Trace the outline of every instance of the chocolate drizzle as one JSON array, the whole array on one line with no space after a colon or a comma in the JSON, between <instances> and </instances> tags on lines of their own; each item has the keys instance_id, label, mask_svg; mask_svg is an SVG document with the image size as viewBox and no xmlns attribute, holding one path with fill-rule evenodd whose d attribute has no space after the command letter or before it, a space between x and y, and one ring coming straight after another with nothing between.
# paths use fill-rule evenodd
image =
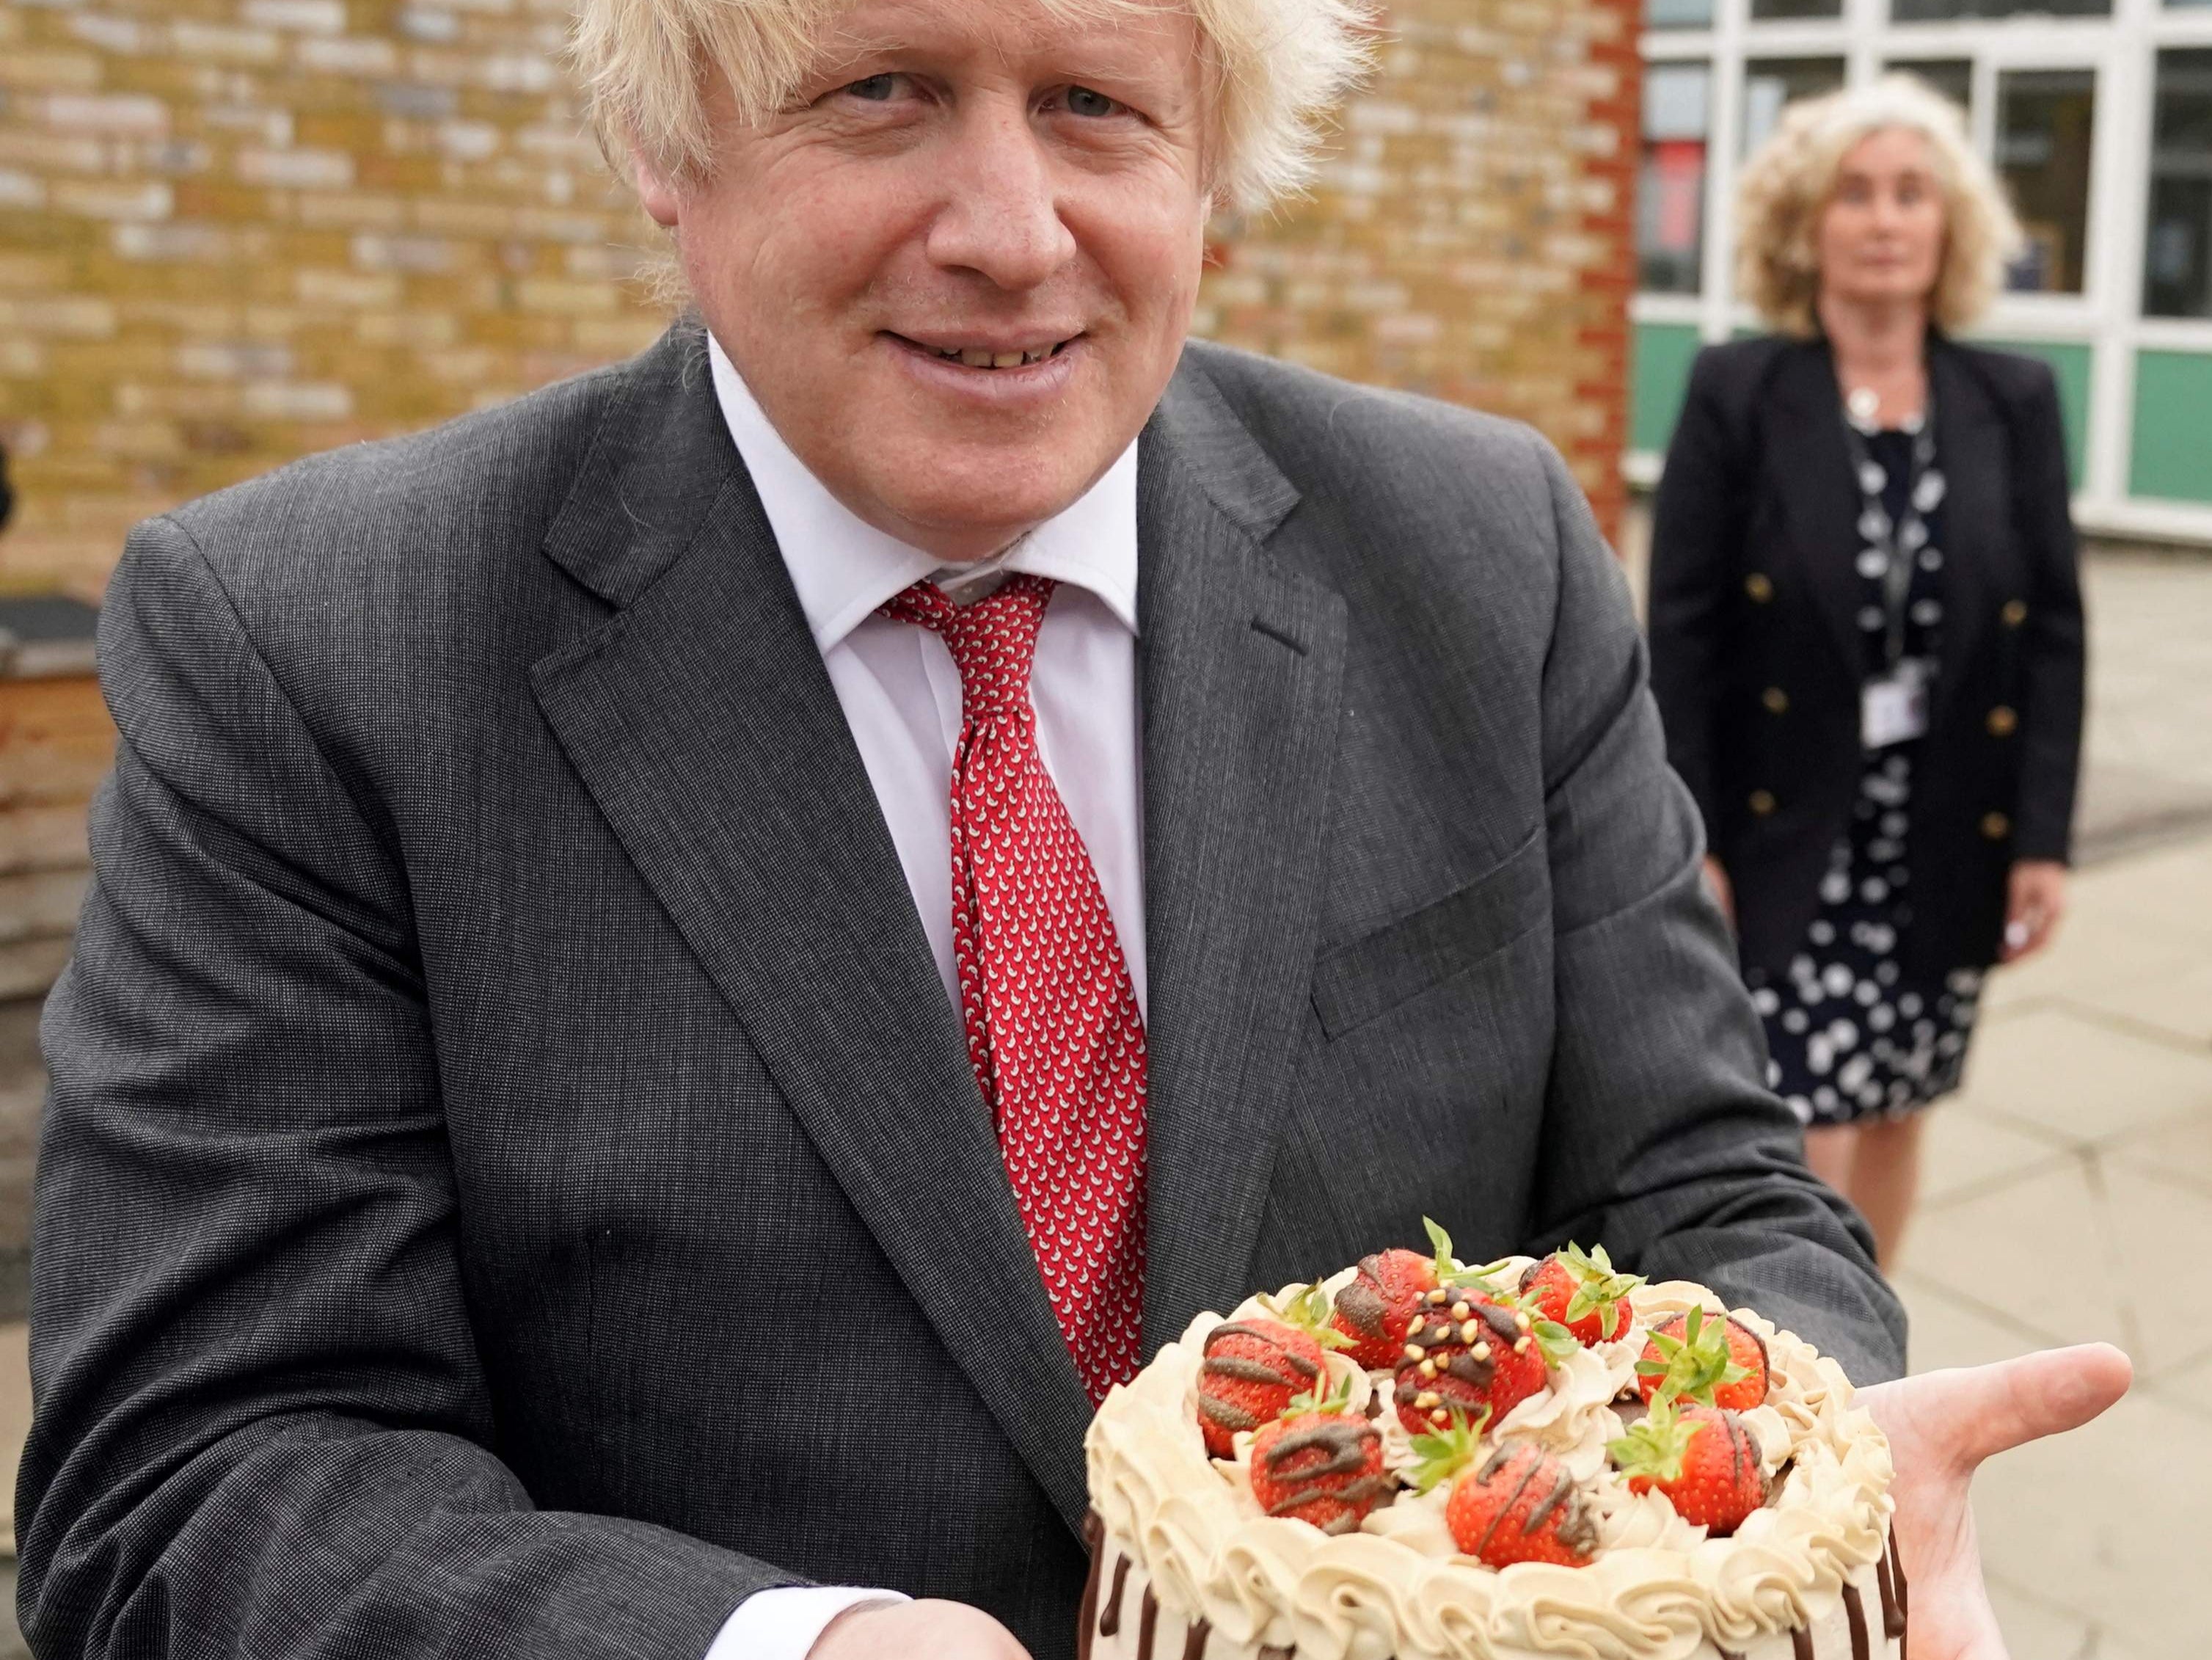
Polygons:
<instances>
[{"instance_id":1,"label":"chocolate drizzle","mask_svg":"<svg viewBox=\"0 0 2212 1660\"><path fill-rule=\"evenodd\" d=\"M1266 1645L1258 1650L1257 1660L1295 1660L1295 1649L1279 1645Z\"/></svg>"},{"instance_id":2,"label":"chocolate drizzle","mask_svg":"<svg viewBox=\"0 0 2212 1660\"><path fill-rule=\"evenodd\" d=\"M1882 1608L1885 1639L1899 1639L1905 1635L1905 1625L1902 1609L1899 1602L1892 1569L1892 1543L1886 1535L1882 1553L1876 1564L1877 1582Z\"/></svg>"},{"instance_id":3,"label":"chocolate drizzle","mask_svg":"<svg viewBox=\"0 0 2212 1660\"><path fill-rule=\"evenodd\" d=\"M1148 1583L1141 1598L1138 1660L1151 1660L1154 1643L1158 1611L1158 1602Z\"/></svg>"},{"instance_id":4,"label":"chocolate drizzle","mask_svg":"<svg viewBox=\"0 0 2212 1660\"><path fill-rule=\"evenodd\" d=\"M1101 1551L1104 1531L1103 1520L1096 1511L1087 1511L1081 1527L1081 1534L1091 1559L1079 1614L1079 1660L1088 1660L1092 1644L1092 1625L1096 1611L1101 1568Z\"/></svg>"},{"instance_id":5,"label":"chocolate drizzle","mask_svg":"<svg viewBox=\"0 0 2212 1660\"><path fill-rule=\"evenodd\" d=\"M1211 1629L1209 1622L1202 1618L1188 1627L1182 1660L1203 1660Z\"/></svg>"},{"instance_id":6,"label":"chocolate drizzle","mask_svg":"<svg viewBox=\"0 0 2212 1660\"><path fill-rule=\"evenodd\" d=\"M1327 1479L1364 1470L1372 1450L1380 1446L1380 1436L1370 1422L1338 1416L1323 1416L1304 1427L1280 1436L1262 1454L1268 1474L1281 1480L1303 1480L1306 1484L1276 1500L1266 1511L1270 1517L1289 1514L1318 1499L1332 1499L1353 1507L1332 1518L1322 1531L1334 1535L1356 1529L1363 1508L1395 1497L1397 1487L1395 1477L1385 1473L1366 1475L1337 1487L1323 1485ZM1322 1462L1285 1475L1283 1468L1293 1456L1318 1449L1327 1453Z\"/></svg>"},{"instance_id":7,"label":"chocolate drizzle","mask_svg":"<svg viewBox=\"0 0 2212 1660\"><path fill-rule=\"evenodd\" d=\"M1334 1297L1334 1308L1336 1314L1345 1319L1357 1333L1370 1340L1381 1340L1387 1335L1383 1324L1387 1309L1381 1289L1382 1267L1379 1256L1372 1255L1359 1259L1358 1275Z\"/></svg>"},{"instance_id":8,"label":"chocolate drizzle","mask_svg":"<svg viewBox=\"0 0 2212 1660\"><path fill-rule=\"evenodd\" d=\"M1124 1593L1129 1563L1128 1558L1118 1556L1105 1607L1098 1622L1097 1630L1101 1636L1115 1636L1120 1629L1120 1609Z\"/></svg>"},{"instance_id":9,"label":"chocolate drizzle","mask_svg":"<svg viewBox=\"0 0 2212 1660\"><path fill-rule=\"evenodd\" d=\"M1862 1598L1856 1586L1847 1581L1843 1587L1843 1598L1850 1628L1853 1660L1872 1660L1869 1640L1869 1631Z\"/></svg>"},{"instance_id":10,"label":"chocolate drizzle","mask_svg":"<svg viewBox=\"0 0 2212 1660\"><path fill-rule=\"evenodd\" d=\"M1815 1660L1814 1647L1810 1633L1803 1627L1794 1627L1790 1633L1793 1652L1793 1660Z\"/></svg>"}]
</instances>

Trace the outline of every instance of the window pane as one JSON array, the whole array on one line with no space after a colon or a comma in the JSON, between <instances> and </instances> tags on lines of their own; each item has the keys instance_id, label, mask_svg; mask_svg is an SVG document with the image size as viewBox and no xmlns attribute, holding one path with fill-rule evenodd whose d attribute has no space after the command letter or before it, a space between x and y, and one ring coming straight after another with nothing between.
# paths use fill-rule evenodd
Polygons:
<instances>
[{"instance_id":1,"label":"window pane","mask_svg":"<svg viewBox=\"0 0 2212 1660\"><path fill-rule=\"evenodd\" d=\"M1893 20L1901 22L2037 15L2110 15L2112 0L1892 0Z\"/></svg>"},{"instance_id":2,"label":"window pane","mask_svg":"<svg viewBox=\"0 0 2212 1660\"><path fill-rule=\"evenodd\" d=\"M2158 54L2145 261L2143 312L2149 316L2212 318L2212 50L2164 51Z\"/></svg>"},{"instance_id":3,"label":"window pane","mask_svg":"<svg viewBox=\"0 0 2212 1660\"><path fill-rule=\"evenodd\" d=\"M1653 29L1676 28L1705 28L1712 26L1714 0L1646 0L1645 27Z\"/></svg>"},{"instance_id":4,"label":"window pane","mask_svg":"<svg viewBox=\"0 0 2212 1660\"><path fill-rule=\"evenodd\" d=\"M1947 99L1970 112L1972 107L1972 63L1965 59L1922 59L1918 60L1893 60L1886 66L1889 70L1908 74L1919 78Z\"/></svg>"},{"instance_id":5,"label":"window pane","mask_svg":"<svg viewBox=\"0 0 2212 1660\"><path fill-rule=\"evenodd\" d=\"M1838 89L1844 84L1844 64L1842 58L1751 60L1746 64L1743 97L1742 149L1747 155L1758 148L1771 132L1785 105Z\"/></svg>"},{"instance_id":6,"label":"window pane","mask_svg":"<svg viewBox=\"0 0 2212 1660\"><path fill-rule=\"evenodd\" d=\"M1643 101L1644 132L1637 214L1640 286L1646 291L1681 294L1698 293L1711 76L1706 64L1652 64L1646 67Z\"/></svg>"},{"instance_id":7,"label":"window pane","mask_svg":"<svg viewBox=\"0 0 2212 1660\"><path fill-rule=\"evenodd\" d=\"M2067 70L2006 72L1999 77L1996 145L1997 168L2009 186L2027 241L2027 250L2008 274L2008 287L2019 291L2079 293L2082 291L2094 94L2094 70Z\"/></svg>"},{"instance_id":8,"label":"window pane","mask_svg":"<svg viewBox=\"0 0 2212 1660\"><path fill-rule=\"evenodd\" d=\"M1750 16L1756 21L1840 17L1842 11L1842 0L1751 0Z\"/></svg>"}]
</instances>

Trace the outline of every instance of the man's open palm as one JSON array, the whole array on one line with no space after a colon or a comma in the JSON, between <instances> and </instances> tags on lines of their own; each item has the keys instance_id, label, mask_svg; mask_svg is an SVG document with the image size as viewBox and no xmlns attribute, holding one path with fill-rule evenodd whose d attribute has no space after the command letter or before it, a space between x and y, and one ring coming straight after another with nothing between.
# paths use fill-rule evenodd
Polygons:
<instances>
[{"instance_id":1,"label":"man's open palm","mask_svg":"<svg viewBox=\"0 0 2212 1660\"><path fill-rule=\"evenodd\" d=\"M2038 1353L1995 1365L1934 1371L1865 1389L1857 1396L1889 1438L1896 1468L1894 1529L1899 1556L1910 1578L1910 1660L2005 1660L2004 1645L1984 1588L1968 1491L1974 1470L1985 1458L2031 1440L2075 1428L2097 1416L2125 1392L2132 1373L2127 1356L2110 1345L2093 1344Z\"/></svg>"}]
</instances>

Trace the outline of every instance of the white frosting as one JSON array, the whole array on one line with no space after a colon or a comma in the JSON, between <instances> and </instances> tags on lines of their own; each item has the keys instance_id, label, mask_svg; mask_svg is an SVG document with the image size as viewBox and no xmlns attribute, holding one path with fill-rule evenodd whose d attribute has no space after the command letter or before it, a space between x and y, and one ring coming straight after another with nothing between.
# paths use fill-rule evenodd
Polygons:
<instances>
[{"instance_id":1,"label":"white frosting","mask_svg":"<svg viewBox=\"0 0 2212 1660\"><path fill-rule=\"evenodd\" d=\"M1134 1655L1142 1595L1157 1598L1155 1656L1174 1660L1194 1618L1208 1623L1207 1660L1249 1660L1263 1645L1295 1651L1300 1660L1510 1660L1540 1655L1586 1660L1711 1660L1722 1651L1789 1660L1792 1629L1813 1632L1821 1660L1851 1655L1842 1593L1847 1579L1859 1588L1875 1655L1889 1657L1874 1567L1886 1541L1891 1464L1886 1438L1852 1399L1840 1367L1747 1310L1733 1312L1767 1342L1769 1399L1742 1416L1757 1436L1769 1475L1790 1465L1778 1493L1728 1539L1681 1521L1661 1494L1632 1495L1605 1461L1605 1444L1622 1432L1612 1403L1631 1383L1647 1329L1696 1303L1724 1313L1700 1286L1671 1281L1633 1292L1634 1323L1620 1340L1573 1355L1496 1427L1504 1439L1533 1439L1561 1458L1577 1479L1599 1523L1600 1552L1582 1568L1522 1562L1498 1572L1458 1552L1443 1517L1446 1491L1403 1494L1352 1533L1331 1538L1305 1522L1264 1516L1249 1490L1249 1435L1237 1437L1235 1460L1208 1460L1196 1424L1196 1391L1205 1338L1222 1317L1203 1314L1132 1382L1111 1392L1086 1437L1091 1501L1105 1528L1103 1559L1132 1558L1117 1636L1096 1639L1094 1660ZM1386 1394L1378 1427L1389 1467L1404 1468L1413 1454ZM1353 1378L1354 1411L1387 1380L1331 1355L1332 1382ZM1231 1317L1266 1317L1267 1308L1253 1298Z\"/></svg>"}]
</instances>

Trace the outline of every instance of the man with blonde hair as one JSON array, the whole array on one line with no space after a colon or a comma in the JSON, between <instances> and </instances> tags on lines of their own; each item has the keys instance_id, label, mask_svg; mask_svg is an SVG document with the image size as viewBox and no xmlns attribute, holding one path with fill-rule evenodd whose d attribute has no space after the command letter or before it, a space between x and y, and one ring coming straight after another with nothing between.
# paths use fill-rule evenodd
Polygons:
<instances>
[{"instance_id":1,"label":"man with blonde hair","mask_svg":"<svg viewBox=\"0 0 2212 1660\"><path fill-rule=\"evenodd\" d=\"M1701 879L1697 816L1665 763L1622 582L1557 457L1509 424L1186 342L1209 211L1296 181L1313 121L1358 63L1359 16L1338 0L584 0L576 52L604 135L663 226L698 313L638 359L416 438L319 457L140 528L103 612L103 672L124 741L93 830L98 879L45 1033L55 1084L41 1161L33 1352L40 1403L17 1512L25 1623L41 1656L1060 1657L1073 1652L1086 1420L1097 1398L1194 1315L1449 1222L1471 1256L1599 1238L1645 1274L1695 1277L1807 1334L1869 1382L1901 1369L1902 1317L1848 1208L1806 1174L1795 1119L1760 1086L1758 1030ZM1897 1432L1919 1659L1990 1651L1963 1495L1980 1451L2094 1412L2119 1385L2103 1351L2067 1362L2070 1395L2016 1371L1875 1397Z\"/></svg>"}]
</instances>

